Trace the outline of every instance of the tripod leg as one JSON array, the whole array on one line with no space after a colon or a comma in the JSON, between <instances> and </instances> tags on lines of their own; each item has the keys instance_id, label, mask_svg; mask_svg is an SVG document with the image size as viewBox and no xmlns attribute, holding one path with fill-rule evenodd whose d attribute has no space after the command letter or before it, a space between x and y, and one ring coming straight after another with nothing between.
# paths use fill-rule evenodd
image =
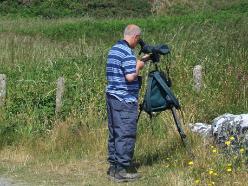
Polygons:
<instances>
[{"instance_id":1,"label":"tripod leg","mask_svg":"<svg viewBox=\"0 0 248 186\"><path fill-rule=\"evenodd\" d=\"M180 136L182 141L185 147L186 143L186 138L185 140L186 136L183 130L179 119L177 115L176 109L177 108L173 107L171 109L175 123Z\"/></svg>"},{"instance_id":2,"label":"tripod leg","mask_svg":"<svg viewBox=\"0 0 248 186\"><path fill-rule=\"evenodd\" d=\"M138 123L142 110L143 109L140 109L136 122Z\"/></svg>"}]
</instances>

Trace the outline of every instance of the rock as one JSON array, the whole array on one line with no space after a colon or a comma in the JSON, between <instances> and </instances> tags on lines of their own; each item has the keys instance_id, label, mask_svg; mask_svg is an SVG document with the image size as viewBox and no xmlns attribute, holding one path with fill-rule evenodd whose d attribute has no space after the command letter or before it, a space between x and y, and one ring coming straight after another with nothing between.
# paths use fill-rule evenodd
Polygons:
<instances>
[{"instance_id":1,"label":"rock","mask_svg":"<svg viewBox=\"0 0 248 186\"><path fill-rule=\"evenodd\" d=\"M237 150L241 148L245 148L248 152L248 114L243 114L237 115L226 113L214 119L210 124L204 123L200 123L190 124L190 127L191 131L197 133L206 138L213 138L215 143L222 147L226 147L229 146L233 149Z\"/></svg>"}]
</instances>

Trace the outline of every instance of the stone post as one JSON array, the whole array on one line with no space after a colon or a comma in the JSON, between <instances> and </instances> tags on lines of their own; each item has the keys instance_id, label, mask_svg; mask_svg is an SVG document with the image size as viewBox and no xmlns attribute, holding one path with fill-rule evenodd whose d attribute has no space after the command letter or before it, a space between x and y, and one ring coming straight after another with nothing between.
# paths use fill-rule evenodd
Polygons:
<instances>
[{"instance_id":1,"label":"stone post","mask_svg":"<svg viewBox=\"0 0 248 186\"><path fill-rule=\"evenodd\" d=\"M0 107L4 105L5 104L6 94L6 79L7 79L5 74L0 74Z\"/></svg>"},{"instance_id":2,"label":"stone post","mask_svg":"<svg viewBox=\"0 0 248 186\"><path fill-rule=\"evenodd\" d=\"M65 87L64 86L65 81L63 77L59 77L61 78L58 78L57 83L56 98L56 104L55 113L57 114L61 111L62 105L62 100L64 92Z\"/></svg>"},{"instance_id":3,"label":"stone post","mask_svg":"<svg viewBox=\"0 0 248 186\"><path fill-rule=\"evenodd\" d=\"M194 87L194 89L198 94L201 90L202 86L202 66L200 65L196 65L193 70Z\"/></svg>"}]
</instances>

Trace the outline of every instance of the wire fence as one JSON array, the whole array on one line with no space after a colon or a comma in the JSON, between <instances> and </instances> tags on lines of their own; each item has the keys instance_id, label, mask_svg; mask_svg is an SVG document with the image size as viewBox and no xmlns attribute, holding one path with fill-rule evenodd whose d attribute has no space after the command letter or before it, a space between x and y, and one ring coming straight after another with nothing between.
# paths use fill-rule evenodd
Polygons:
<instances>
[{"instance_id":1,"label":"wire fence","mask_svg":"<svg viewBox=\"0 0 248 186\"><path fill-rule=\"evenodd\" d=\"M15 83L15 82L24 83L32 83L37 84L41 83L50 84L56 84L56 88L50 91L49 91L48 95L49 94L56 91L56 101L55 114L57 114L61 111L62 107L63 97L65 90L65 79L64 77L60 77L56 80L58 81L37 80L28 79L12 80L8 80L8 82ZM196 65L193 70L194 88L194 90L199 94L202 88L202 66L198 65ZM5 104L7 92L7 76L4 74L0 74L0 107L3 107ZM79 81L75 81L71 80L67 79L71 82L69 83L72 84Z\"/></svg>"},{"instance_id":2,"label":"wire fence","mask_svg":"<svg viewBox=\"0 0 248 186\"><path fill-rule=\"evenodd\" d=\"M64 94L65 86L65 81L64 77L59 77L56 82L57 86L56 87L56 104L55 113L57 114L61 111L62 105L62 99ZM6 104L5 103L7 92L7 76L4 74L0 74L0 107L2 107ZM23 80L14 80L14 82L19 82L36 83L52 83L48 81L42 81L44 80L39 81L33 80L25 80L21 79ZM54 91L53 89L52 92Z\"/></svg>"}]
</instances>

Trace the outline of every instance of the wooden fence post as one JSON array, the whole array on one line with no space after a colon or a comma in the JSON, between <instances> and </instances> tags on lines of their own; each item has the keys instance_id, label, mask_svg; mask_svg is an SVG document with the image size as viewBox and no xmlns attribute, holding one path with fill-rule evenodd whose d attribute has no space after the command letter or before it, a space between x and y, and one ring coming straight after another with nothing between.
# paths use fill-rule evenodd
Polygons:
<instances>
[{"instance_id":1,"label":"wooden fence post","mask_svg":"<svg viewBox=\"0 0 248 186\"><path fill-rule=\"evenodd\" d=\"M196 65L193 70L194 85L194 89L198 94L201 90L202 86L202 66L200 65Z\"/></svg>"},{"instance_id":2,"label":"wooden fence post","mask_svg":"<svg viewBox=\"0 0 248 186\"><path fill-rule=\"evenodd\" d=\"M0 106L3 106L5 104L6 94L6 75L4 74L0 74Z\"/></svg>"},{"instance_id":3,"label":"wooden fence post","mask_svg":"<svg viewBox=\"0 0 248 186\"><path fill-rule=\"evenodd\" d=\"M62 100L64 92L64 87L65 89L64 85L65 81L63 77L59 77L61 78L58 78L57 83L56 98L56 104L55 113L57 114L61 111L62 105Z\"/></svg>"}]
</instances>

